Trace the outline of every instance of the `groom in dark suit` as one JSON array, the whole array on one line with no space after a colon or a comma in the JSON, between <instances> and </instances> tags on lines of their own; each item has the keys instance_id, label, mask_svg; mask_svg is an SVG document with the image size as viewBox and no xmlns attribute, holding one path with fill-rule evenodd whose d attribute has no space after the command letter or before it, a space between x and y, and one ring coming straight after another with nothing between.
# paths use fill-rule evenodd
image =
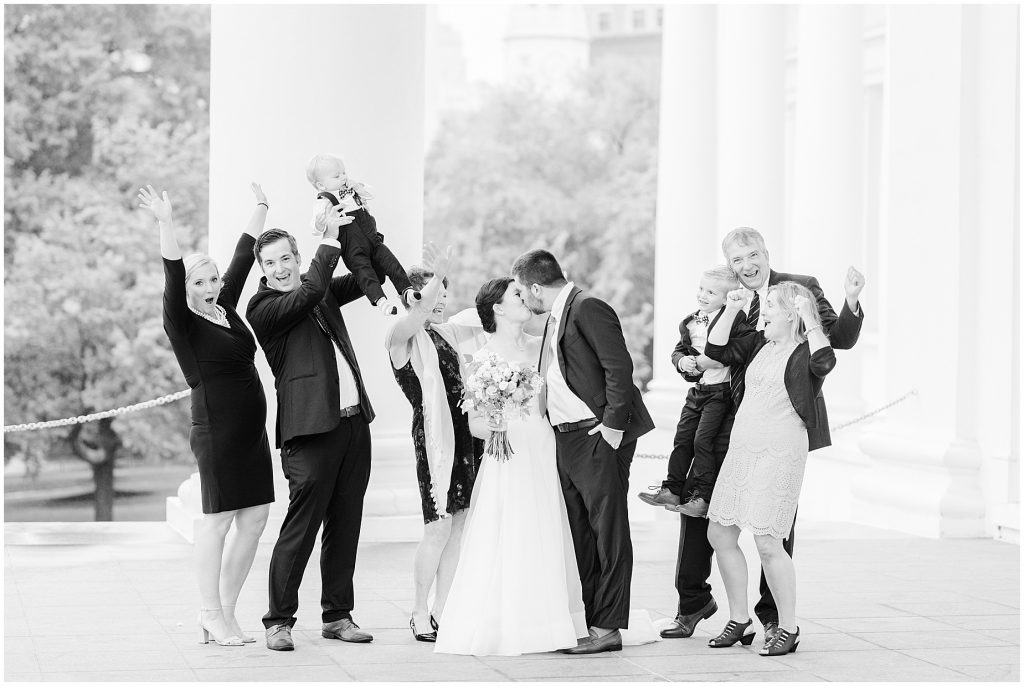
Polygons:
<instances>
[{"instance_id":1,"label":"groom in dark suit","mask_svg":"<svg viewBox=\"0 0 1024 686\"><path fill-rule=\"evenodd\" d=\"M628 627L632 553L627 508L629 470L638 437L655 427L632 378L633 367L616 313L606 302L585 294L565 278L556 258L545 250L533 250L518 257L511 270L529 308L536 314L550 313L541 348L539 365L547 386L547 415L555 430L556 458L579 570L590 637L564 653L585 654L622 649L620 629Z\"/></svg>"},{"instance_id":2,"label":"groom in dark suit","mask_svg":"<svg viewBox=\"0 0 1024 686\"><path fill-rule=\"evenodd\" d=\"M269 565L270 607L263 619L268 649L294 650L291 632L298 606L298 590L321 525L323 529L321 560L323 637L356 643L368 643L373 637L355 624L351 614L354 605L353 578L365 490L369 479L371 450L369 424L374 417L340 307L364 295L352 275L331 278L341 252L337 237L342 218L334 216L306 274L299 274L301 262L294 237L279 228L262 233L255 246L256 258L265 275L248 306L247 317L274 373L277 393L276 446L280 448L282 466L289 485L289 506Z\"/></svg>"},{"instance_id":3,"label":"groom in dark suit","mask_svg":"<svg viewBox=\"0 0 1024 686\"><path fill-rule=\"evenodd\" d=\"M741 227L729 232L722 241L722 250L727 262L745 287L752 292L746 309L748 326L762 330L761 310L769 287L784 281L793 281L807 287L814 296L823 330L830 340L831 347L838 350L848 350L856 344L861 330L864 314L859 302L859 295L864 286L864 275L850 266L845 283L846 298L838 316L826 298L816 278L812 276L778 272L770 269L768 252L762 235L753 228ZM663 638L685 638L691 636L698 622L712 615L718 609L707 580L710 576L713 550L707 538L708 519L682 516L678 551L676 587L679 595L677 615L673 623L661 632ZM762 570L760 581L760 597L754 612L765 628L766 640L770 639L778 627L778 610ZM819 393L815 400L816 428L808 430L808 447L810 451L831 445L828 420L824 397ZM732 414L726 418L713 448L719 465L728 451L729 437L735 416L735 406ZM792 558L795 532L795 520L789 535L782 544L785 550ZM735 399L743 375L734 370L732 394Z\"/></svg>"}]
</instances>

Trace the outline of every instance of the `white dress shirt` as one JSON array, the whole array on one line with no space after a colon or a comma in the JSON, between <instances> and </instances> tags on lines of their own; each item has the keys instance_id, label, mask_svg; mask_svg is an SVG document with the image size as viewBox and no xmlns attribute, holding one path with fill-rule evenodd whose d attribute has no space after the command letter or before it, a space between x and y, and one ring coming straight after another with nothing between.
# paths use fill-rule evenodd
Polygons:
<instances>
[{"instance_id":1,"label":"white dress shirt","mask_svg":"<svg viewBox=\"0 0 1024 686\"><path fill-rule=\"evenodd\" d=\"M338 370L340 399L340 409L344 409L360 403L357 384L353 371L341 351L335 343L333 337L327 334L333 349ZM340 249L340 244L336 239L322 238L321 243Z\"/></svg>"},{"instance_id":2,"label":"white dress shirt","mask_svg":"<svg viewBox=\"0 0 1024 686\"><path fill-rule=\"evenodd\" d=\"M554 302L550 314L549 329L544 353L546 370L545 377L547 385L547 403L549 419L552 425L578 421L594 418L594 413L568 386L558 362L558 332L569 294L574 286L573 282L568 282L559 293Z\"/></svg>"},{"instance_id":3,"label":"white dress shirt","mask_svg":"<svg viewBox=\"0 0 1024 686\"><path fill-rule=\"evenodd\" d=\"M709 323L700 322L699 324L695 318L690 320L687 324L687 328L689 332L691 344L699 353L704 354L707 341L710 320L717 316L717 313L708 313ZM713 368L705 370L700 381L701 384L715 384L730 381L731 377L730 367L723 367L721 368Z\"/></svg>"}]
</instances>

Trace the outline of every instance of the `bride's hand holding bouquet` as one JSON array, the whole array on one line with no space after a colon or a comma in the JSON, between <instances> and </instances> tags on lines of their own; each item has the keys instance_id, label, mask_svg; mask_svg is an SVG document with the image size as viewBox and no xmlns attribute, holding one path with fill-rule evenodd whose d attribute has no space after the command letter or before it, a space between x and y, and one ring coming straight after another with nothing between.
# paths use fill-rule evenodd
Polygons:
<instances>
[{"instance_id":1,"label":"bride's hand holding bouquet","mask_svg":"<svg viewBox=\"0 0 1024 686\"><path fill-rule=\"evenodd\" d=\"M506 361L491 351L478 356L469 366L462 407L467 411L472 409L482 414L492 432L487 439L486 451L500 461L506 461L513 453L507 434L507 419L526 416L530 414L530 402L543 387L543 380L532 365Z\"/></svg>"}]
</instances>

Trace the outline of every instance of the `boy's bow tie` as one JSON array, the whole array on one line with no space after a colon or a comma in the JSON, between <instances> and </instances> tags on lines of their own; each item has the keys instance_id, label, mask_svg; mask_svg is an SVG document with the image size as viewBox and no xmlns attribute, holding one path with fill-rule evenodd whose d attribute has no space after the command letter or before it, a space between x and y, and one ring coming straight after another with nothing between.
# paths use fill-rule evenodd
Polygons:
<instances>
[{"instance_id":1,"label":"boy's bow tie","mask_svg":"<svg viewBox=\"0 0 1024 686\"><path fill-rule=\"evenodd\" d=\"M697 311L694 316L694 321L698 324L703 324L707 325L709 322L709 318L707 314L701 311Z\"/></svg>"}]
</instances>

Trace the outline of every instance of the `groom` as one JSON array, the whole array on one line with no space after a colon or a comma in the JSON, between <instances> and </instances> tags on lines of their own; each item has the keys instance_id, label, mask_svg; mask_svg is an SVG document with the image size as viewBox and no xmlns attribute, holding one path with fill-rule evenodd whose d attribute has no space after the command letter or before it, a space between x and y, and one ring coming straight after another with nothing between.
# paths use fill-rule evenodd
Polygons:
<instances>
[{"instance_id":1,"label":"groom","mask_svg":"<svg viewBox=\"0 0 1024 686\"><path fill-rule=\"evenodd\" d=\"M632 550L627 512L628 473L638 437L655 427L632 378L633 368L617 315L606 302L585 294L565 278L555 257L545 250L533 250L517 258L511 270L528 307L536 314L550 313L541 348L539 366L547 385L547 415L555 430L557 465L574 543L590 637L564 653L587 654L621 649L622 641L619 629L628 627Z\"/></svg>"}]
</instances>

